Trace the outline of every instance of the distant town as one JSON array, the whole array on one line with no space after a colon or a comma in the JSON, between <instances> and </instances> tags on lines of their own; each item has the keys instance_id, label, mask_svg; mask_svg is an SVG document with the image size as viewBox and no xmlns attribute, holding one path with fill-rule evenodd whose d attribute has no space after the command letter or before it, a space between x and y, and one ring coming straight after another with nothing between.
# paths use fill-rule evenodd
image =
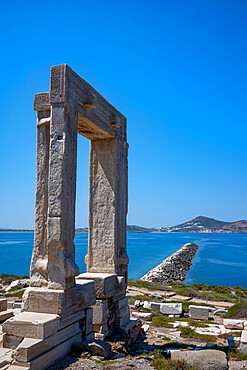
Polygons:
<instances>
[{"instance_id":1,"label":"distant town","mask_svg":"<svg viewBox=\"0 0 247 370\"><path fill-rule=\"evenodd\" d=\"M150 232L157 233L159 232L164 233L247 233L247 221L243 220L231 222L225 222L202 216L197 217L184 223L178 225L167 227L155 228L151 228L143 227L135 225L127 225L127 232L132 233L146 233ZM0 228L0 232L32 232L35 230L23 229L14 229ZM86 227L84 228L76 228L74 231L78 233L83 232L88 232L88 228Z\"/></svg>"}]
</instances>

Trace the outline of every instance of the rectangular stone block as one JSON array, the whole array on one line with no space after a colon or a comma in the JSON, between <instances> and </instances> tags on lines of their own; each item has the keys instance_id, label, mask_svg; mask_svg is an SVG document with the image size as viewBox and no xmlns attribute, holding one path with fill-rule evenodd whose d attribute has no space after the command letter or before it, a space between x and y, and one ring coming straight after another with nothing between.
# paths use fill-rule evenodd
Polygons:
<instances>
[{"instance_id":1,"label":"rectangular stone block","mask_svg":"<svg viewBox=\"0 0 247 370\"><path fill-rule=\"evenodd\" d=\"M96 299L95 294L95 282L92 280L87 280L76 278L76 287L78 291L88 297L87 303L88 305L92 305L95 304Z\"/></svg>"},{"instance_id":2,"label":"rectangular stone block","mask_svg":"<svg viewBox=\"0 0 247 370\"><path fill-rule=\"evenodd\" d=\"M241 336L241 344L247 345L247 330L243 330Z\"/></svg>"},{"instance_id":3,"label":"rectangular stone block","mask_svg":"<svg viewBox=\"0 0 247 370\"><path fill-rule=\"evenodd\" d=\"M88 308L86 311L86 325L91 325L93 322L93 308Z\"/></svg>"},{"instance_id":4,"label":"rectangular stone block","mask_svg":"<svg viewBox=\"0 0 247 370\"><path fill-rule=\"evenodd\" d=\"M154 302L150 302L150 308L152 312L155 312L160 310L160 303Z\"/></svg>"},{"instance_id":5,"label":"rectangular stone block","mask_svg":"<svg viewBox=\"0 0 247 370\"><path fill-rule=\"evenodd\" d=\"M3 347L6 348L10 348L14 349L20 344L23 339L23 337L19 337L6 334L3 334Z\"/></svg>"},{"instance_id":6,"label":"rectangular stone block","mask_svg":"<svg viewBox=\"0 0 247 370\"><path fill-rule=\"evenodd\" d=\"M130 319L130 315L129 313L124 316L119 318L117 318L115 320L115 326L120 327L124 326Z\"/></svg>"},{"instance_id":7,"label":"rectangular stone block","mask_svg":"<svg viewBox=\"0 0 247 370\"><path fill-rule=\"evenodd\" d=\"M11 310L10 309L12 310L14 305L14 302L12 301L7 301L7 310Z\"/></svg>"},{"instance_id":8,"label":"rectangular stone block","mask_svg":"<svg viewBox=\"0 0 247 370\"><path fill-rule=\"evenodd\" d=\"M119 300L115 302L115 306L116 310L119 310L128 305L128 299L129 298L126 297L122 298Z\"/></svg>"},{"instance_id":9,"label":"rectangular stone block","mask_svg":"<svg viewBox=\"0 0 247 370\"><path fill-rule=\"evenodd\" d=\"M61 320L59 323L59 327L58 329L60 330L66 327L71 325L76 322L82 320L85 316L85 310L82 310L66 318Z\"/></svg>"},{"instance_id":10,"label":"rectangular stone block","mask_svg":"<svg viewBox=\"0 0 247 370\"><path fill-rule=\"evenodd\" d=\"M54 334L44 339L24 338L17 348L15 354L15 359L20 362L28 362L45 352L49 350L72 337L80 333L79 323L77 322Z\"/></svg>"},{"instance_id":11,"label":"rectangular stone block","mask_svg":"<svg viewBox=\"0 0 247 370\"><path fill-rule=\"evenodd\" d=\"M136 324L138 320L139 319L131 317L129 321L124 325L120 328L124 331L125 334L129 334L128 333Z\"/></svg>"},{"instance_id":12,"label":"rectangular stone block","mask_svg":"<svg viewBox=\"0 0 247 370\"><path fill-rule=\"evenodd\" d=\"M107 322L109 313L108 304L107 300L97 300L95 305L93 305L93 324L104 324Z\"/></svg>"},{"instance_id":13,"label":"rectangular stone block","mask_svg":"<svg viewBox=\"0 0 247 370\"><path fill-rule=\"evenodd\" d=\"M50 350L36 357L32 360L28 362L20 362L15 360L13 363L14 366L26 366L28 369L33 370L43 370L47 368L64 357L69 354L71 350L71 346L76 343L81 341L81 334L76 334L76 335L63 342Z\"/></svg>"},{"instance_id":14,"label":"rectangular stone block","mask_svg":"<svg viewBox=\"0 0 247 370\"><path fill-rule=\"evenodd\" d=\"M62 313L62 309L65 308L65 295L64 290L60 290L41 288L37 288L31 287L26 289L23 298L23 310L30 312L36 312L50 314L56 314L60 315Z\"/></svg>"},{"instance_id":15,"label":"rectangular stone block","mask_svg":"<svg viewBox=\"0 0 247 370\"><path fill-rule=\"evenodd\" d=\"M12 317L13 316L13 312L11 311L4 311L0 312L0 322L4 321Z\"/></svg>"},{"instance_id":16,"label":"rectangular stone block","mask_svg":"<svg viewBox=\"0 0 247 370\"><path fill-rule=\"evenodd\" d=\"M21 337L26 337L30 338L43 339L55 333L58 329L59 320L59 316L55 315L35 313L31 312L23 312L10 319L3 324L3 332L7 334L16 336Z\"/></svg>"},{"instance_id":17,"label":"rectangular stone block","mask_svg":"<svg viewBox=\"0 0 247 370\"><path fill-rule=\"evenodd\" d=\"M189 308L189 315L191 319L206 320L208 320L209 316L209 309L207 307L201 306L190 305Z\"/></svg>"},{"instance_id":18,"label":"rectangular stone block","mask_svg":"<svg viewBox=\"0 0 247 370\"><path fill-rule=\"evenodd\" d=\"M112 302L116 302L118 301L126 296L126 289L125 289L121 291L116 294L112 297L110 298L114 301Z\"/></svg>"},{"instance_id":19,"label":"rectangular stone block","mask_svg":"<svg viewBox=\"0 0 247 370\"><path fill-rule=\"evenodd\" d=\"M182 303L161 303L160 306L160 312L165 315L181 315L182 313Z\"/></svg>"},{"instance_id":20,"label":"rectangular stone block","mask_svg":"<svg viewBox=\"0 0 247 370\"><path fill-rule=\"evenodd\" d=\"M116 274L98 273L83 273L85 274L80 274L77 279L79 280L83 279L90 280L94 280L95 284L95 293L96 299L104 298L108 297L113 296L118 288L118 283L117 276Z\"/></svg>"},{"instance_id":21,"label":"rectangular stone block","mask_svg":"<svg viewBox=\"0 0 247 370\"><path fill-rule=\"evenodd\" d=\"M230 319L223 319L223 325L224 325L226 329L236 329L240 330L244 329L244 320Z\"/></svg>"},{"instance_id":22,"label":"rectangular stone block","mask_svg":"<svg viewBox=\"0 0 247 370\"><path fill-rule=\"evenodd\" d=\"M129 314L130 310L129 312L129 307L128 305L124 307L119 310L116 311L116 317L123 317Z\"/></svg>"},{"instance_id":23,"label":"rectangular stone block","mask_svg":"<svg viewBox=\"0 0 247 370\"><path fill-rule=\"evenodd\" d=\"M0 298L0 312L5 311L7 311L7 299L5 298Z\"/></svg>"}]
</instances>

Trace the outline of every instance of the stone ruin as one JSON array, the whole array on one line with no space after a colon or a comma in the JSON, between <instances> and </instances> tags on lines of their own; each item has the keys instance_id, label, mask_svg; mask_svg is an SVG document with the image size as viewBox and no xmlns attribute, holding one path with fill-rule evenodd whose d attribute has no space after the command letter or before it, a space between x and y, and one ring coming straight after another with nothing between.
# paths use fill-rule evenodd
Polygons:
<instances>
[{"instance_id":1,"label":"stone ruin","mask_svg":"<svg viewBox=\"0 0 247 370\"><path fill-rule=\"evenodd\" d=\"M113 331L120 331L127 334L134 326L136 321L131 319L126 293L128 269L128 258L126 250L126 220L128 196L128 165L127 161L128 147L126 135L126 118L103 98L98 92L66 65L59 65L51 68L50 85L50 92L35 95L34 108L37 113L37 142L34 245L30 270L30 286L23 295L22 312L4 323L3 347L15 348L11 369L44 369L69 353L73 344L85 339L103 339ZM75 211L77 154L77 134L81 134L90 140L89 167L89 208L88 253L85 259L87 273L79 274L79 269L75 262Z\"/></svg>"}]
</instances>

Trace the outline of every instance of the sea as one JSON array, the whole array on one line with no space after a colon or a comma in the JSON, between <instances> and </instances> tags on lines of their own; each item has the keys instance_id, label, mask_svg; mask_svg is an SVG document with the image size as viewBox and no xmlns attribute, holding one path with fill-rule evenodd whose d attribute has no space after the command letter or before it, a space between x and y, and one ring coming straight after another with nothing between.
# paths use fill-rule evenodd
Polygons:
<instances>
[{"instance_id":1,"label":"sea","mask_svg":"<svg viewBox=\"0 0 247 370\"><path fill-rule=\"evenodd\" d=\"M186 275L184 282L187 284L199 283L224 285L227 286L241 286L247 289L247 234L213 234L169 233L127 233L127 248L129 259L129 278L138 279L184 245L185 243L192 242L198 244L198 249L192 261L192 264ZM0 232L0 274L5 273L19 275L29 275L29 269L33 245L33 233L5 232ZM87 233L76 233L75 238L76 262L79 266L80 272L86 272L86 267L84 263L84 258L87 253Z\"/></svg>"}]
</instances>

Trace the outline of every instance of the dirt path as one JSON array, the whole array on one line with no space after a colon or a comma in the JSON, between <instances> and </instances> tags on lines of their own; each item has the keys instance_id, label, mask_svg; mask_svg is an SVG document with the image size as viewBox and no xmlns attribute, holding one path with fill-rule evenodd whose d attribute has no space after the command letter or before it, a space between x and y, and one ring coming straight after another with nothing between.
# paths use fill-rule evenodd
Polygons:
<instances>
[{"instance_id":1,"label":"dirt path","mask_svg":"<svg viewBox=\"0 0 247 370\"><path fill-rule=\"evenodd\" d=\"M190 301L190 300L199 304L200 303L210 304L220 308L226 308L230 307L234 304L233 303L221 301L209 301L201 299L175 294L175 296L173 292L166 292L166 299L168 302L173 300L186 301ZM132 286L128 286L127 289L127 296L134 296L142 294L142 295L146 295L150 296L155 293L164 296L165 292L161 290L151 290L144 288L139 288Z\"/></svg>"}]
</instances>

